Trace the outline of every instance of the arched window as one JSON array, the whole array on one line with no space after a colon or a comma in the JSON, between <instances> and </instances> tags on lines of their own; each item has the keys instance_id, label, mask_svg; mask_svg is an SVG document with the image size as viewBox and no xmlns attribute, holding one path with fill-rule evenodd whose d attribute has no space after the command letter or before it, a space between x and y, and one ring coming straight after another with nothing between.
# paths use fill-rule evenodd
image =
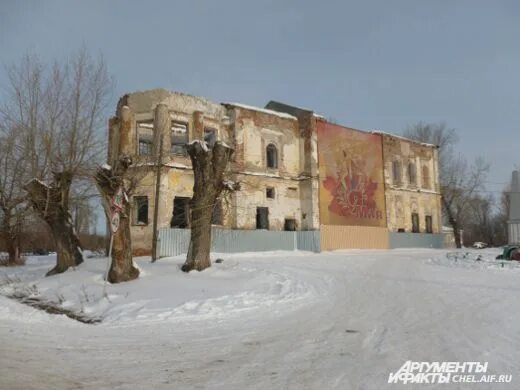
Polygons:
<instances>
[{"instance_id":1,"label":"arched window","mask_svg":"<svg viewBox=\"0 0 520 390\"><path fill-rule=\"evenodd\" d=\"M428 189L432 188L430 186L430 176L428 167L425 164L422 169L422 183L424 188Z\"/></svg>"},{"instance_id":2,"label":"arched window","mask_svg":"<svg viewBox=\"0 0 520 390\"><path fill-rule=\"evenodd\" d=\"M278 168L278 155L276 146L273 144L269 144L266 148L266 157L267 167L270 168Z\"/></svg>"},{"instance_id":3,"label":"arched window","mask_svg":"<svg viewBox=\"0 0 520 390\"><path fill-rule=\"evenodd\" d=\"M399 161L398 160L394 160L392 164L393 183L397 185L400 184L401 184L401 165Z\"/></svg>"},{"instance_id":4,"label":"arched window","mask_svg":"<svg viewBox=\"0 0 520 390\"><path fill-rule=\"evenodd\" d=\"M414 185L418 184L417 183L417 173L415 164L412 162L411 161L408 165L408 174L409 184Z\"/></svg>"}]
</instances>

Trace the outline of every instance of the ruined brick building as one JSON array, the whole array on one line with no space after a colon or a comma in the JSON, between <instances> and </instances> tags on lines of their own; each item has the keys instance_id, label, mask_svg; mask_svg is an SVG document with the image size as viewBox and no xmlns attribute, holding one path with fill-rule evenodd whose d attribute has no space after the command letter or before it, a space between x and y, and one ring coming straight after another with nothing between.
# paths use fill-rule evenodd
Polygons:
<instances>
[{"instance_id":1,"label":"ruined brick building","mask_svg":"<svg viewBox=\"0 0 520 390\"><path fill-rule=\"evenodd\" d=\"M154 150L162 144L158 224L161 229L184 229L190 226L189 200L192 196L193 176L185 145L195 139L204 139L211 146L217 139L225 142L235 149L228 175L229 180L241 183L241 189L218 202L213 209L213 222L215 226L236 231L313 231L319 233L320 249L359 248L384 248L413 245L419 242L427 246L438 246L439 240L432 238L440 233L440 198L438 176L437 147L378 132L364 132L330 123L312 111L270 101L264 109L236 103L214 103L204 98L160 89L129 94L120 99L115 117L110 120L108 162L112 163L123 153L134 156L135 161L149 167L133 196L132 234L135 254L147 254L151 249L156 180Z\"/></svg>"}]
</instances>

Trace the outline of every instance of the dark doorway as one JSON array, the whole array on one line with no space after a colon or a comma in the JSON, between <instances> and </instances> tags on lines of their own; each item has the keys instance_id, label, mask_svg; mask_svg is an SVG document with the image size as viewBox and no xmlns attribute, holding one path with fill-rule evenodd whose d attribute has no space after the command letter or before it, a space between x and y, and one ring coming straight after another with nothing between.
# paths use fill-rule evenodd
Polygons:
<instances>
[{"instance_id":1,"label":"dark doorway","mask_svg":"<svg viewBox=\"0 0 520 390\"><path fill-rule=\"evenodd\" d=\"M412 232L414 233L418 233L420 232L419 227L419 215L416 213L412 213Z\"/></svg>"},{"instance_id":2,"label":"dark doorway","mask_svg":"<svg viewBox=\"0 0 520 390\"><path fill-rule=\"evenodd\" d=\"M268 214L269 216L269 211L267 207L257 207L256 218L256 228L259 229L269 229L269 219Z\"/></svg>"},{"instance_id":3,"label":"dark doorway","mask_svg":"<svg viewBox=\"0 0 520 390\"><path fill-rule=\"evenodd\" d=\"M285 219L284 228L285 231L296 231L296 220L294 219Z\"/></svg>"},{"instance_id":4,"label":"dark doorway","mask_svg":"<svg viewBox=\"0 0 520 390\"><path fill-rule=\"evenodd\" d=\"M432 217L430 216L426 216L425 219L426 229L426 233L433 233L432 221Z\"/></svg>"},{"instance_id":5,"label":"dark doorway","mask_svg":"<svg viewBox=\"0 0 520 390\"><path fill-rule=\"evenodd\" d=\"M148 196L134 196L134 206L135 210L134 217L134 224L139 225L148 225Z\"/></svg>"},{"instance_id":6,"label":"dark doorway","mask_svg":"<svg viewBox=\"0 0 520 390\"><path fill-rule=\"evenodd\" d=\"M174 200L173 214L171 224L171 228L189 228L189 209L190 211L189 204L190 198L186 197L175 197Z\"/></svg>"}]
</instances>

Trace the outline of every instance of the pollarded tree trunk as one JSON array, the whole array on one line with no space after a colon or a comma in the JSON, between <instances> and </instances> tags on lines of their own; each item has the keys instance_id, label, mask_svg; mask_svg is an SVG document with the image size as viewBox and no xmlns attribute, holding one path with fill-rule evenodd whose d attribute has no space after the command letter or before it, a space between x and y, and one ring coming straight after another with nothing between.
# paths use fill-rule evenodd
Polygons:
<instances>
[{"instance_id":1,"label":"pollarded tree trunk","mask_svg":"<svg viewBox=\"0 0 520 390\"><path fill-rule=\"evenodd\" d=\"M121 212L119 228L115 234L114 232L111 264L108 276L108 281L111 283L116 283L128 281L138 278L139 274L139 270L133 265L130 225L130 215L131 211L128 202L127 203Z\"/></svg>"},{"instance_id":2,"label":"pollarded tree trunk","mask_svg":"<svg viewBox=\"0 0 520 390\"><path fill-rule=\"evenodd\" d=\"M120 216L120 221L118 230L113 235L113 242L111 264L108 276L109 283L117 283L136 279L139 275L139 271L133 263L130 226L131 208L127 195L122 196L122 208L119 212ZM128 157L121 157L115 167L104 166L98 169L95 176L97 186L102 196L105 212L109 220L112 213L112 199L119 190L125 191L125 174L133 161Z\"/></svg>"},{"instance_id":3,"label":"pollarded tree trunk","mask_svg":"<svg viewBox=\"0 0 520 390\"><path fill-rule=\"evenodd\" d=\"M34 179L25 186L26 191L28 192L29 198L34 209L37 213L49 226L56 244L57 254L57 262L55 267L45 275L48 276L64 272L70 267L75 267L83 262L83 256L80 243L73 226L71 214L68 207L69 193L72 180L72 175L67 172L54 173L54 181L50 186Z\"/></svg>"},{"instance_id":4,"label":"pollarded tree trunk","mask_svg":"<svg viewBox=\"0 0 520 390\"><path fill-rule=\"evenodd\" d=\"M183 271L188 272L194 269L200 271L211 266L210 258L211 236L211 221L212 215L217 199L225 187L223 177L233 150L223 142L217 141L212 149L208 148L205 142L197 140L189 144L187 149L191 159L194 173L194 178L193 197L190 202L191 212L191 232L189 248L186 261L182 267Z\"/></svg>"}]
</instances>

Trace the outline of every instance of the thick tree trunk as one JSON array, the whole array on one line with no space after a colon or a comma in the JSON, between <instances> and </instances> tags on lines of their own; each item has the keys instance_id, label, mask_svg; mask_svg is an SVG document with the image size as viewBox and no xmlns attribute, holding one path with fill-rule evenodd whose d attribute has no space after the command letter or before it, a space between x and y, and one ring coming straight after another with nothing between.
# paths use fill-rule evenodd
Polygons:
<instances>
[{"instance_id":1,"label":"thick tree trunk","mask_svg":"<svg viewBox=\"0 0 520 390\"><path fill-rule=\"evenodd\" d=\"M128 281L135 279L139 276L139 270L133 265L130 225L130 207L128 206L121 212L119 228L115 234L114 232L111 264L108 276L108 281L111 283L116 283Z\"/></svg>"},{"instance_id":2,"label":"thick tree trunk","mask_svg":"<svg viewBox=\"0 0 520 390\"><path fill-rule=\"evenodd\" d=\"M455 220L451 219L450 218L450 223L453 229L453 231L455 242L457 248L461 248L462 246L461 234L460 229L458 224Z\"/></svg>"},{"instance_id":3,"label":"thick tree trunk","mask_svg":"<svg viewBox=\"0 0 520 390\"><path fill-rule=\"evenodd\" d=\"M188 271L194 269L198 271L201 271L211 266L210 258L211 238L211 224L212 208L208 207L209 211L204 209L197 208L193 204L191 233L189 249L187 256L187 260L182 269ZM201 203L208 205L214 204L216 199L212 200L209 198Z\"/></svg>"},{"instance_id":4,"label":"thick tree trunk","mask_svg":"<svg viewBox=\"0 0 520 390\"><path fill-rule=\"evenodd\" d=\"M18 240L18 237L15 235L7 234L5 235L6 239L6 244L8 255L8 265L16 265L20 264L20 248Z\"/></svg>"},{"instance_id":5,"label":"thick tree trunk","mask_svg":"<svg viewBox=\"0 0 520 390\"><path fill-rule=\"evenodd\" d=\"M83 257L80 243L73 226L71 214L68 207L68 200L72 177L69 172L60 172L55 174L53 183L49 186L35 179L28 183L25 187L33 207L37 213L49 226L56 244L57 254L57 262L55 267L45 275L48 276L64 272L70 267L75 267L83 262Z\"/></svg>"},{"instance_id":6,"label":"thick tree trunk","mask_svg":"<svg viewBox=\"0 0 520 390\"><path fill-rule=\"evenodd\" d=\"M455 246L458 248L462 248L462 242L461 238L459 222L457 218L455 217L455 213L451 210L450 206L444 197L442 199L442 203L446 212L446 216L448 217L448 221L450 225L453 230L453 237L455 240Z\"/></svg>"},{"instance_id":7,"label":"thick tree trunk","mask_svg":"<svg viewBox=\"0 0 520 390\"><path fill-rule=\"evenodd\" d=\"M83 257L79 239L76 234L70 216L62 215L49 224L53 236L56 243L57 259L57 265L45 275L48 276L64 272L70 267L75 267L83 262Z\"/></svg>"},{"instance_id":8,"label":"thick tree trunk","mask_svg":"<svg viewBox=\"0 0 520 390\"><path fill-rule=\"evenodd\" d=\"M14 245L10 242L7 243L8 261L8 265L15 265L19 264L20 260L20 251L18 246Z\"/></svg>"},{"instance_id":9,"label":"thick tree trunk","mask_svg":"<svg viewBox=\"0 0 520 390\"><path fill-rule=\"evenodd\" d=\"M218 197L224 188L223 177L224 173L233 150L228 146L221 142L216 142L213 149L209 149L204 141L196 141L188 144L188 150L192 163L194 174L194 178L193 197L190 203L191 210L191 232L189 249L186 261L182 267L183 271L188 272L194 269L200 271L211 266L210 258L211 238L211 217Z\"/></svg>"},{"instance_id":10,"label":"thick tree trunk","mask_svg":"<svg viewBox=\"0 0 520 390\"><path fill-rule=\"evenodd\" d=\"M12 216L11 215L11 210L7 209L3 210L4 217L2 225L2 234L6 247L8 254L8 265L16 265L20 263L20 250L18 236L15 231L11 223Z\"/></svg>"},{"instance_id":11,"label":"thick tree trunk","mask_svg":"<svg viewBox=\"0 0 520 390\"><path fill-rule=\"evenodd\" d=\"M113 242L111 264L108 275L108 281L111 283L116 283L128 281L138 278L139 274L139 270L133 264L130 226L131 206L127 196L123 196L122 208L119 212L120 216L120 222L118 230L113 235ZM98 169L95 178L98 188L103 198L103 203L107 217L109 220L114 210L112 204L112 199L119 189L125 190L124 178L127 170L132 162L130 158L123 156L114 168L102 167Z\"/></svg>"},{"instance_id":12,"label":"thick tree trunk","mask_svg":"<svg viewBox=\"0 0 520 390\"><path fill-rule=\"evenodd\" d=\"M445 198L443 196L442 201L445 210L448 221L451 226L453 230L454 237L456 248L461 248L462 244L460 228L458 221L458 219L454 216L457 215L453 212Z\"/></svg>"}]
</instances>

